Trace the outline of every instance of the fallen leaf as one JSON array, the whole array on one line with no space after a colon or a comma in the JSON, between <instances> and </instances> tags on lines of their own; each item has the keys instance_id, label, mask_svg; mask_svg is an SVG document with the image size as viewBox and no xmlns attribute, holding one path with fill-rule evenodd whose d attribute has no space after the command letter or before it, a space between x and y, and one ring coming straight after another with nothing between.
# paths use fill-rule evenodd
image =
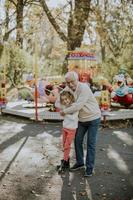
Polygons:
<instances>
[{"instance_id":1,"label":"fallen leaf","mask_svg":"<svg viewBox=\"0 0 133 200\"><path fill-rule=\"evenodd\" d=\"M82 196L85 196L86 195L86 191L78 193Z\"/></svg>"},{"instance_id":2,"label":"fallen leaf","mask_svg":"<svg viewBox=\"0 0 133 200\"><path fill-rule=\"evenodd\" d=\"M33 194L37 193L33 190L30 192Z\"/></svg>"}]
</instances>

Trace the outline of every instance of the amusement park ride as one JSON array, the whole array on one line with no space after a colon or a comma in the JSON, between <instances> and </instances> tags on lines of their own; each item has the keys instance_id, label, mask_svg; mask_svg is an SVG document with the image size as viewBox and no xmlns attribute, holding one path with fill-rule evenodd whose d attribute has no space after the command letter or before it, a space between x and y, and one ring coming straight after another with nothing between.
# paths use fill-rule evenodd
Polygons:
<instances>
[{"instance_id":1,"label":"amusement park ride","mask_svg":"<svg viewBox=\"0 0 133 200\"><path fill-rule=\"evenodd\" d=\"M112 92L112 101L113 101L122 105L126 107L126 108L131 107L129 106L133 104L133 81L130 77L129 75L123 74L119 74L115 76L114 79L116 83L116 87Z\"/></svg>"},{"instance_id":2,"label":"amusement park ride","mask_svg":"<svg viewBox=\"0 0 133 200\"><path fill-rule=\"evenodd\" d=\"M3 108L5 108L7 102L6 99L6 85L5 81L0 81L0 106L1 110Z\"/></svg>"},{"instance_id":3,"label":"amusement park ride","mask_svg":"<svg viewBox=\"0 0 133 200\"><path fill-rule=\"evenodd\" d=\"M97 77L98 77L96 57L97 56L93 53L86 52L80 51L73 51L68 53L68 66L69 66L68 70L74 70L79 76L79 81L86 83L91 87L94 94L99 103L102 112L104 113L104 111L109 111L112 103L114 102L118 103L123 106L123 105L127 108L133 104L133 81L129 76L130 80L130 85L129 83L126 79L125 75L121 74L118 74L115 78L115 87L110 84L106 82L106 85L104 81L99 83L100 89L101 90L97 89L93 90L93 79ZM40 101L39 97L40 89L43 90L46 96L40 100L44 100L43 105L48 106L50 107L49 111L54 113L57 112L57 111L54 106L55 101L57 96L61 90L65 87L65 83L56 83L56 87L55 88L55 83L49 83L45 84L45 88L40 88L38 78L37 59L35 55L34 70L34 74L31 80L33 84L33 86L34 92L32 93L34 97L30 102L32 102L34 109L34 115L37 122L39 118L39 110L38 112ZM6 65L0 78L0 107L3 113L6 108L7 101L6 94ZM60 116L56 117L56 119Z\"/></svg>"}]
</instances>

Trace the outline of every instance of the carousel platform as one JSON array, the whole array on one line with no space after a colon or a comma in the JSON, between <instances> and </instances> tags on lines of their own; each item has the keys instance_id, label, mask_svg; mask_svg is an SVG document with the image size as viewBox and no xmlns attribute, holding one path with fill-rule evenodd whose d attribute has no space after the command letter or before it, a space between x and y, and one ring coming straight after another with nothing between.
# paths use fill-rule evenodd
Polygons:
<instances>
[{"instance_id":1,"label":"carousel platform","mask_svg":"<svg viewBox=\"0 0 133 200\"><path fill-rule=\"evenodd\" d=\"M3 108L2 111L3 114L8 114L12 115L17 116L28 118L33 120L36 119L35 112L34 104L33 103L29 103L26 101L18 101L14 102L11 102L7 103L6 108ZM119 109L115 111L103 112L102 115L104 117L106 117L106 121L114 120L118 120L133 119L133 109L129 109L119 108ZM40 121L47 120L63 120L63 117L57 112L51 112L47 106L46 108L46 104L38 104L38 118Z\"/></svg>"},{"instance_id":2,"label":"carousel platform","mask_svg":"<svg viewBox=\"0 0 133 200\"><path fill-rule=\"evenodd\" d=\"M35 107L34 103L29 102L25 101L18 101L14 102L11 102L7 103L6 107L2 109L2 113L4 114L8 114L12 115L17 116L28 118L33 120L36 119L35 111ZM50 108L45 106L47 105L44 103L38 103L38 110L37 108L38 116L38 120L42 121L45 120L63 120L62 116L57 112L50 112L49 110Z\"/></svg>"}]
</instances>

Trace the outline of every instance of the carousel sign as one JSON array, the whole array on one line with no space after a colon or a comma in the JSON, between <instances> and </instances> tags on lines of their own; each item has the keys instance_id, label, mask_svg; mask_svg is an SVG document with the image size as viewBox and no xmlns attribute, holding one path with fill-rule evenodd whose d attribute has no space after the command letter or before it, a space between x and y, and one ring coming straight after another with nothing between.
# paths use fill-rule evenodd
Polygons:
<instances>
[{"instance_id":1,"label":"carousel sign","mask_svg":"<svg viewBox=\"0 0 133 200\"><path fill-rule=\"evenodd\" d=\"M68 59L71 60L78 60L76 59L83 60L89 60L96 61L96 55L93 53L80 51L78 52L72 52L68 54Z\"/></svg>"}]
</instances>

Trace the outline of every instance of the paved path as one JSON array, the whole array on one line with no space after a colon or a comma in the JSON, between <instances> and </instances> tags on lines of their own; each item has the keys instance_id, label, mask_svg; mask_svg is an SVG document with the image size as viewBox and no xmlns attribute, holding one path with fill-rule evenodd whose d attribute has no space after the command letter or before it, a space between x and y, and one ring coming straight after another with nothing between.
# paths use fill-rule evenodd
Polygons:
<instances>
[{"instance_id":1,"label":"paved path","mask_svg":"<svg viewBox=\"0 0 133 200\"><path fill-rule=\"evenodd\" d=\"M61 176L56 172L55 167L62 157L60 132L61 128L61 123L37 123L20 119L8 117L0 118L0 200L132 200L133 198L133 127L109 129L107 128L100 130L97 148L96 171L96 175L87 179L83 177L84 172L83 170L73 173L69 172ZM72 165L75 162L74 149L72 147L71 157L72 157L71 161Z\"/></svg>"}]
</instances>

